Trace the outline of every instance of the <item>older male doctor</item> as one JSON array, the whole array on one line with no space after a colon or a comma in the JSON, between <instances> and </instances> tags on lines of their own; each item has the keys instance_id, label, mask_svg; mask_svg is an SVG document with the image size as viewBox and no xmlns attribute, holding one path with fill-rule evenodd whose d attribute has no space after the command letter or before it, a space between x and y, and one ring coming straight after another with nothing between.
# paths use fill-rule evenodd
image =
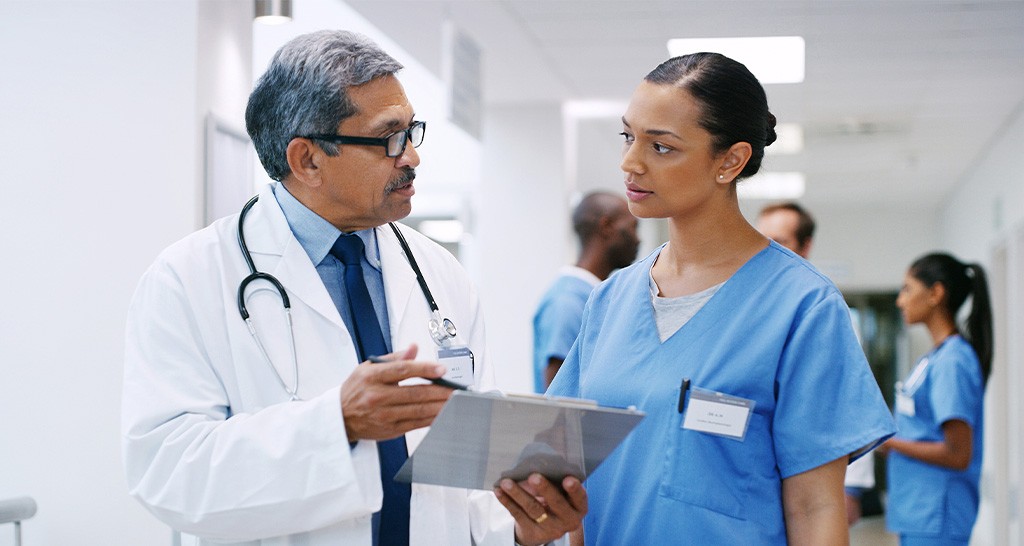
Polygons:
<instances>
[{"instance_id":1,"label":"older male doctor","mask_svg":"<svg viewBox=\"0 0 1024 546\"><path fill-rule=\"evenodd\" d=\"M159 518L201 544L329 545L535 545L558 539L579 526L586 509L586 492L575 477L554 485L536 474L520 484L505 480L492 492L398 483L391 478L420 440L452 391L424 380L441 377L490 389L493 375L484 358L484 332L478 300L464 271L450 254L410 228L389 224L410 214L418 146L425 132L394 73L402 67L375 44L355 33L323 31L296 38L279 50L250 97L245 122L265 169L278 182L265 188L242 214L223 219L167 248L141 279L128 316L122 428L126 472L131 493Z\"/></svg>"}]
</instances>

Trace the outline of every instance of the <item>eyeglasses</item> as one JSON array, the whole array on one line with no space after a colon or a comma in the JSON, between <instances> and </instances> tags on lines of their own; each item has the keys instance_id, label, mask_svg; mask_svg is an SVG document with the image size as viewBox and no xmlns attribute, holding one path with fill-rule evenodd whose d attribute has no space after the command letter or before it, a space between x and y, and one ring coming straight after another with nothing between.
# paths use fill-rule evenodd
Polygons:
<instances>
[{"instance_id":1,"label":"eyeglasses","mask_svg":"<svg viewBox=\"0 0 1024 546\"><path fill-rule=\"evenodd\" d=\"M406 129L392 133L386 137L380 138L325 134L305 136L300 138L322 140L336 144L352 144L384 146L386 157L400 157L406 149L406 145L411 142L414 148L418 147L423 141L425 132L425 122L417 121Z\"/></svg>"}]
</instances>

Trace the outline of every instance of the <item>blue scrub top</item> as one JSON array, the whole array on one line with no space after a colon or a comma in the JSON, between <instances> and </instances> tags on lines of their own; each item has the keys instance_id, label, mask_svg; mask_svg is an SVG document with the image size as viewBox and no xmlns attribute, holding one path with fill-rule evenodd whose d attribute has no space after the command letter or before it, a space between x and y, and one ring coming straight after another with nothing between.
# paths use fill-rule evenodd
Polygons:
<instances>
[{"instance_id":1,"label":"blue scrub top","mask_svg":"<svg viewBox=\"0 0 1024 546\"><path fill-rule=\"evenodd\" d=\"M660 251L612 276L592 294L585 313L581 333L548 392L553 395L580 397L619 407L634 406L648 414L638 427L586 481L591 507L583 525L587 545L658 544L787 544L781 494L781 480L877 444L894 433L894 423L851 327L847 305L832 283L801 258L773 242L739 269L692 319L662 344L658 337L648 285L649 272ZM677 408L683 378L688 378L692 387L754 400L755 406L743 441L680 428L684 417Z\"/></svg>"},{"instance_id":2,"label":"blue scrub top","mask_svg":"<svg viewBox=\"0 0 1024 546\"><path fill-rule=\"evenodd\" d=\"M534 364L535 392L544 393L546 388L545 373L550 358L565 359L580 330L585 305L594 285L576 275L564 274L557 279L544 295L533 318L534 338Z\"/></svg>"},{"instance_id":3,"label":"blue scrub top","mask_svg":"<svg viewBox=\"0 0 1024 546\"><path fill-rule=\"evenodd\" d=\"M927 536L944 536L957 539L969 539L979 509L979 485L983 452L983 382L977 356L968 341L956 334L922 358L908 380L902 386L903 392L913 400L913 415L906 409L897 408L898 437L902 439L933 442L945 441L941 425L950 420L962 420L972 428L972 458L967 469L962 471L936 466L893 452L888 455L888 489L887 526L895 532L908 535Z\"/></svg>"}]
</instances>

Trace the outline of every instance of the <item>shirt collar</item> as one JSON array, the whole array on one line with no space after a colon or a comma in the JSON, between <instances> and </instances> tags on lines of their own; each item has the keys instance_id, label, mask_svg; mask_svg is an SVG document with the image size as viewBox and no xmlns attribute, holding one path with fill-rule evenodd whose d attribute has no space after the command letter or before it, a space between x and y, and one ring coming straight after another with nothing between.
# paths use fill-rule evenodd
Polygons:
<instances>
[{"instance_id":1,"label":"shirt collar","mask_svg":"<svg viewBox=\"0 0 1024 546\"><path fill-rule=\"evenodd\" d=\"M601 280L594 274L587 270L574 265L565 265L560 270L560 274L567 276L575 277L582 280L595 287L601 283Z\"/></svg>"},{"instance_id":2,"label":"shirt collar","mask_svg":"<svg viewBox=\"0 0 1024 546\"><path fill-rule=\"evenodd\" d=\"M280 183L276 183L273 188L274 194L294 235L313 263L319 265L328 256L332 246L341 234L341 231L299 201ZM367 261L375 270L381 270L379 249L377 243L375 229L368 229L355 232L363 241L366 250L365 255Z\"/></svg>"}]
</instances>

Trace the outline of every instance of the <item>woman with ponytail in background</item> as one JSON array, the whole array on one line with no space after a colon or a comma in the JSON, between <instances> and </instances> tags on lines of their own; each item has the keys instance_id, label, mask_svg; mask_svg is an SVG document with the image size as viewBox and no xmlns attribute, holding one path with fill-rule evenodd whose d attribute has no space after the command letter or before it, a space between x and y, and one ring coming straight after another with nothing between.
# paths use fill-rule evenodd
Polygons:
<instances>
[{"instance_id":1,"label":"woman with ponytail in background","mask_svg":"<svg viewBox=\"0 0 1024 546\"><path fill-rule=\"evenodd\" d=\"M897 385L896 416L899 433L883 446L888 453L888 491L887 526L900 535L901 546L967 546L978 511L980 470L982 462L984 388L990 372L993 348L991 310L985 274L980 265L963 263L948 254L935 253L922 256L910 266L896 302L907 324L926 325L934 347L923 356L905 381ZM971 300L971 311L962 330L957 326L956 315L969 296Z\"/></svg>"},{"instance_id":2,"label":"woman with ponytail in background","mask_svg":"<svg viewBox=\"0 0 1024 546\"><path fill-rule=\"evenodd\" d=\"M697 53L667 60L648 74L635 91L622 119L624 188L631 213L642 218L667 218L669 241L646 258L614 274L593 292L585 308L581 332L547 393L595 400L607 406L634 406L647 416L588 479L589 509L581 535L587 545L840 545L848 543L843 480L847 463L892 434L896 428L854 334L845 300L832 283L803 259L760 234L740 213L736 185L759 171L765 147L775 140L775 117L769 113L765 91L744 65L717 53Z\"/></svg>"}]
</instances>

